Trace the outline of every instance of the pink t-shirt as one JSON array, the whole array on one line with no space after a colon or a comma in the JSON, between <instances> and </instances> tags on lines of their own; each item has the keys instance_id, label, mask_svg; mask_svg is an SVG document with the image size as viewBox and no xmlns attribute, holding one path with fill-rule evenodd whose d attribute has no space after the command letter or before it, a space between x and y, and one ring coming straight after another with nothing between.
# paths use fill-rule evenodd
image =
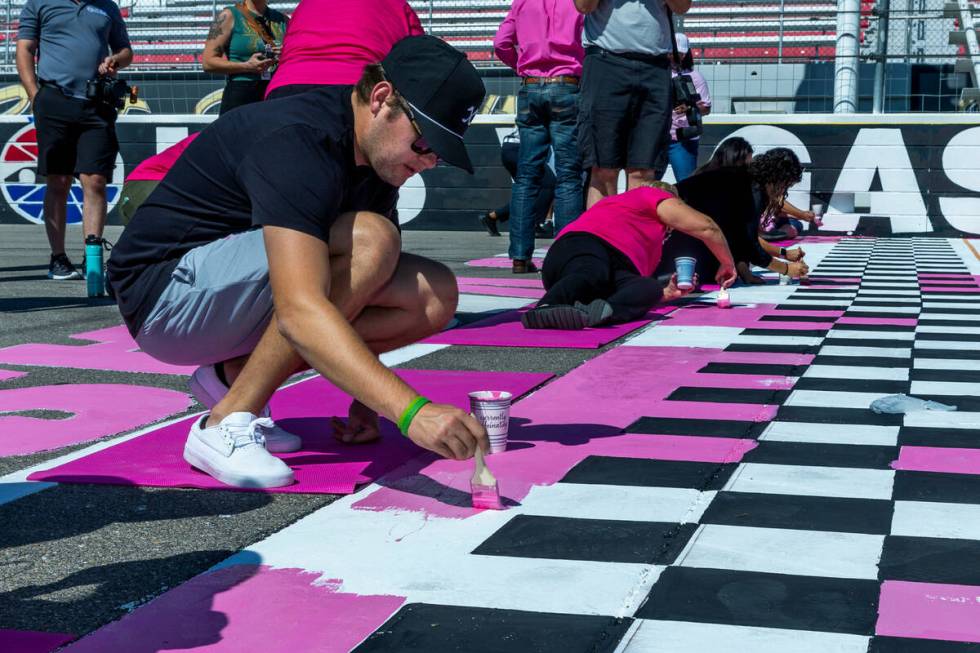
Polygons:
<instances>
[{"instance_id":1,"label":"pink t-shirt","mask_svg":"<svg viewBox=\"0 0 980 653\"><path fill-rule=\"evenodd\" d=\"M656 268L661 258L663 243L668 228L660 221L657 211L659 205L663 200L675 198L669 192L650 187L642 187L602 199L559 233L558 239L570 233L585 232L598 237L621 252L631 260L641 275L650 276Z\"/></svg>"},{"instance_id":2,"label":"pink t-shirt","mask_svg":"<svg viewBox=\"0 0 980 653\"><path fill-rule=\"evenodd\" d=\"M416 14L405 0L302 0L292 14L277 69L267 88L266 95L277 87L298 84L356 84L366 65L381 62L395 43L408 36L421 35L424 31Z\"/></svg>"},{"instance_id":3,"label":"pink t-shirt","mask_svg":"<svg viewBox=\"0 0 980 653\"><path fill-rule=\"evenodd\" d=\"M126 181L161 181L179 157L192 141L198 136L200 132L189 135L182 140L159 153L144 160L126 177Z\"/></svg>"}]
</instances>

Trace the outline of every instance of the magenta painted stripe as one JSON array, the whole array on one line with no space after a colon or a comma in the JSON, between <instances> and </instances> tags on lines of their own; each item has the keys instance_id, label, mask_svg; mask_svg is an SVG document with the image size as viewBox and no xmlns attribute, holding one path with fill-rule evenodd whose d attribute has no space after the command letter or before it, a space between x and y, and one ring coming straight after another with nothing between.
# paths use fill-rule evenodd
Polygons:
<instances>
[{"instance_id":1,"label":"magenta painted stripe","mask_svg":"<svg viewBox=\"0 0 980 653\"><path fill-rule=\"evenodd\" d=\"M980 449L913 446L901 446L899 457L892 465L893 469L901 470L963 474L980 474Z\"/></svg>"},{"instance_id":2,"label":"magenta painted stripe","mask_svg":"<svg viewBox=\"0 0 980 653\"><path fill-rule=\"evenodd\" d=\"M27 631L0 629L0 651L7 653L49 653L68 642L76 638L75 634L55 633L36 631Z\"/></svg>"},{"instance_id":3,"label":"magenta painted stripe","mask_svg":"<svg viewBox=\"0 0 980 653\"><path fill-rule=\"evenodd\" d=\"M965 279L974 280L973 276L967 273L937 273L923 272L918 274L919 279Z\"/></svg>"},{"instance_id":4,"label":"magenta painted stripe","mask_svg":"<svg viewBox=\"0 0 980 653\"><path fill-rule=\"evenodd\" d=\"M340 580L322 580L318 574L298 569L274 569L267 566L235 565L197 576L64 650L71 653L99 653L169 651L203 653L240 653L247 650L268 653L297 653L303 651L338 653L350 651L385 622L406 601L402 596L360 595L339 592Z\"/></svg>"},{"instance_id":5,"label":"magenta painted stripe","mask_svg":"<svg viewBox=\"0 0 980 653\"><path fill-rule=\"evenodd\" d=\"M483 285L509 287L543 288L542 281L538 278L507 277L499 278L467 277L457 276L457 283L463 285Z\"/></svg>"},{"instance_id":6,"label":"magenta painted stripe","mask_svg":"<svg viewBox=\"0 0 980 653\"><path fill-rule=\"evenodd\" d=\"M491 296L497 296L520 297L534 299L539 299L544 296L545 291L542 289L509 287L499 287L487 285L463 284L459 284L459 292L466 293Z\"/></svg>"},{"instance_id":7,"label":"magenta painted stripe","mask_svg":"<svg viewBox=\"0 0 980 653\"><path fill-rule=\"evenodd\" d=\"M750 328L767 328L784 329L788 331L796 330L830 329L828 323L806 322L803 318L798 322L761 322L761 318L772 313L775 304L735 304L731 309L720 309L714 304L698 303L675 310L663 324L673 326L720 326Z\"/></svg>"},{"instance_id":8,"label":"magenta painted stripe","mask_svg":"<svg viewBox=\"0 0 980 653\"><path fill-rule=\"evenodd\" d=\"M478 259L468 261L464 264L471 267L508 268L512 266L512 262L510 258L504 257L492 257L488 258ZM533 262L539 267L543 264L543 259L539 258L532 258Z\"/></svg>"},{"instance_id":9,"label":"magenta painted stripe","mask_svg":"<svg viewBox=\"0 0 980 653\"><path fill-rule=\"evenodd\" d=\"M879 617L876 627L876 634L887 636L980 643L980 586L908 582L904 581L885 581L882 585L879 606Z\"/></svg>"},{"instance_id":10,"label":"magenta painted stripe","mask_svg":"<svg viewBox=\"0 0 980 653\"><path fill-rule=\"evenodd\" d=\"M970 282L976 285L976 277L968 277L970 278L954 279L938 279L920 278L919 280L920 284L927 284L935 286L956 285L962 285L965 283Z\"/></svg>"},{"instance_id":11,"label":"magenta painted stripe","mask_svg":"<svg viewBox=\"0 0 980 653\"><path fill-rule=\"evenodd\" d=\"M917 325L917 319L913 318L876 318L854 317L843 317L837 320L837 324L877 325L911 326L913 327Z\"/></svg>"},{"instance_id":12,"label":"magenta painted stripe","mask_svg":"<svg viewBox=\"0 0 980 653\"><path fill-rule=\"evenodd\" d=\"M949 288L941 286L923 286L919 289L924 293L957 293L980 294L980 287L974 288L965 288L953 287Z\"/></svg>"}]
</instances>

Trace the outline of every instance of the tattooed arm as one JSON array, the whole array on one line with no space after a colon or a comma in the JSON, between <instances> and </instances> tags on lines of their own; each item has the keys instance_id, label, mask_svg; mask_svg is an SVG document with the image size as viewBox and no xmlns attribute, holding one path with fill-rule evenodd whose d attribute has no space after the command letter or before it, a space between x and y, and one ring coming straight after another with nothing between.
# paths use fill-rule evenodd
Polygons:
<instances>
[{"instance_id":1,"label":"tattooed arm","mask_svg":"<svg viewBox=\"0 0 980 653\"><path fill-rule=\"evenodd\" d=\"M227 55L230 48L231 35L234 24L234 18L230 9L226 8L217 15L210 27L201 57L203 70L212 73L229 75L238 74L258 74L273 64L272 60L264 61L261 54L255 53L247 62L233 62L228 60Z\"/></svg>"}]
</instances>

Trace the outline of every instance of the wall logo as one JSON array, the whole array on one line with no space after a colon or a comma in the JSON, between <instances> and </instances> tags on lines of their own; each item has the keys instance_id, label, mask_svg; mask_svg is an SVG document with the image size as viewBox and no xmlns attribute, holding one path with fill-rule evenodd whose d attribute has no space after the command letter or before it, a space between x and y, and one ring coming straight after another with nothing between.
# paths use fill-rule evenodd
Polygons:
<instances>
[{"instance_id":1,"label":"wall logo","mask_svg":"<svg viewBox=\"0 0 980 653\"><path fill-rule=\"evenodd\" d=\"M45 186L38 178L37 171L38 150L35 126L32 122L13 134L0 151L0 189L10 208L26 220L38 224L43 224L43 206ZM67 210L67 220L69 224L82 222L83 191L77 179L70 188ZM108 209L112 210L119 198L121 190L121 183L112 183L107 186ZM124 168L121 153L116 158L113 179L121 180Z\"/></svg>"}]
</instances>

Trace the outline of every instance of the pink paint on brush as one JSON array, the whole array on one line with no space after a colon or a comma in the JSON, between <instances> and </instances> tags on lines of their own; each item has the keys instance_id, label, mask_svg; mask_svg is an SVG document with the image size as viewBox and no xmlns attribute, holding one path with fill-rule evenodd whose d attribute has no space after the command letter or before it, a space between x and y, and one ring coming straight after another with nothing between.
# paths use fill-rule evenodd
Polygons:
<instances>
[{"instance_id":1,"label":"pink paint on brush","mask_svg":"<svg viewBox=\"0 0 980 653\"><path fill-rule=\"evenodd\" d=\"M572 467L589 455L723 462L739 460L744 452L755 446L754 441L725 438L620 434L621 430L642 416L725 419L755 422L769 420L776 414L777 406L669 401L665 398L678 387L699 384L697 370L716 360L733 360L720 350L671 347L623 347L602 354L515 404L512 410L508 452L489 457L504 501L521 501L532 486L555 483ZM419 511L436 516L462 518L472 514L468 501L469 465L445 460L428 462L419 460L394 473L384 487L353 505L358 509ZM759 388L759 377L738 380L739 375L728 375L725 387ZM768 377L775 383L785 382L785 377Z\"/></svg>"},{"instance_id":2,"label":"pink paint on brush","mask_svg":"<svg viewBox=\"0 0 980 653\"><path fill-rule=\"evenodd\" d=\"M39 410L58 411L71 414L67 419L49 419L11 415L0 415L0 456L25 455L58 448L132 430L140 426L158 421L187 409L192 402L186 394L170 390L133 385L113 384L81 384L73 385L45 386L0 390L0 412L17 412Z\"/></svg>"},{"instance_id":3,"label":"pink paint on brush","mask_svg":"<svg viewBox=\"0 0 980 653\"><path fill-rule=\"evenodd\" d=\"M472 267L507 268L512 267L512 259L505 257L492 257L467 261L465 265ZM532 258L532 260L536 266L540 268L543 263L543 258Z\"/></svg>"},{"instance_id":4,"label":"pink paint on brush","mask_svg":"<svg viewBox=\"0 0 980 653\"><path fill-rule=\"evenodd\" d=\"M460 293L494 296L519 297L534 299L539 299L545 295L544 289L509 287L500 287L487 285L465 284L460 284L458 287Z\"/></svg>"},{"instance_id":5,"label":"pink paint on brush","mask_svg":"<svg viewBox=\"0 0 980 653\"><path fill-rule=\"evenodd\" d=\"M77 637L71 634L34 631L25 631L0 629L0 651L7 653L49 653Z\"/></svg>"},{"instance_id":6,"label":"pink paint on brush","mask_svg":"<svg viewBox=\"0 0 980 653\"><path fill-rule=\"evenodd\" d=\"M116 326L73 335L72 339L95 341L97 344L71 345L39 344L25 344L0 349L0 364L27 365L115 371L189 375L195 367L170 365L156 360L141 351L124 326Z\"/></svg>"},{"instance_id":7,"label":"pink paint on brush","mask_svg":"<svg viewBox=\"0 0 980 653\"><path fill-rule=\"evenodd\" d=\"M301 451L279 456L294 469L296 481L293 485L261 491L283 493L326 493L347 494L422 453L421 449L400 434L391 422L381 420L383 438L375 443L352 446L335 441L330 423L331 416L346 417L351 398L320 377L315 377L278 391L269 404L280 426L304 438ZM28 480L78 483L216 489L231 489L205 474L192 469L182 458L182 449L193 420L200 417L192 417L57 467L32 474ZM452 404L464 410L469 410L469 391L485 388L504 389L518 397L547 380L552 375L508 372L472 372L413 370L396 370L397 374L423 395L435 402Z\"/></svg>"},{"instance_id":8,"label":"pink paint on brush","mask_svg":"<svg viewBox=\"0 0 980 653\"><path fill-rule=\"evenodd\" d=\"M381 595L359 595L339 592L340 581L321 582L318 575L298 569L274 569L267 566L235 565L202 574L173 589L121 619L105 626L66 649L69 653L101 653L131 651L192 651L196 653L240 653L246 650L267 653L295 653L299 651L338 653L350 651L385 622L405 601L404 597Z\"/></svg>"},{"instance_id":9,"label":"pink paint on brush","mask_svg":"<svg viewBox=\"0 0 980 653\"><path fill-rule=\"evenodd\" d=\"M457 284L478 285L483 285L509 287L544 288L540 278L524 278L516 276L512 277L493 278L475 277L465 277L461 276L457 277Z\"/></svg>"},{"instance_id":10,"label":"pink paint on brush","mask_svg":"<svg viewBox=\"0 0 980 653\"><path fill-rule=\"evenodd\" d=\"M980 449L943 447L901 446L898 460L891 464L894 469L901 470L962 474L980 474Z\"/></svg>"},{"instance_id":11,"label":"pink paint on brush","mask_svg":"<svg viewBox=\"0 0 980 653\"><path fill-rule=\"evenodd\" d=\"M885 636L966 642L980 642L980 586L957 585L898 581L885 581L882 585L879 606L879 617L876 627L876 634Z\"/></svg>"},{"instance_id":12,"label":"pink paint on brush","mask_svg":"<svg viewBox=\"0 0 980 653\"><path fill-rule=\"evenodd\" d=\"M871 325L882 325L905 326L913 327L917 325L917 318L877 318L855 317L842 317L836 321L840 324Z\"/></svg>"}]
</instances>

